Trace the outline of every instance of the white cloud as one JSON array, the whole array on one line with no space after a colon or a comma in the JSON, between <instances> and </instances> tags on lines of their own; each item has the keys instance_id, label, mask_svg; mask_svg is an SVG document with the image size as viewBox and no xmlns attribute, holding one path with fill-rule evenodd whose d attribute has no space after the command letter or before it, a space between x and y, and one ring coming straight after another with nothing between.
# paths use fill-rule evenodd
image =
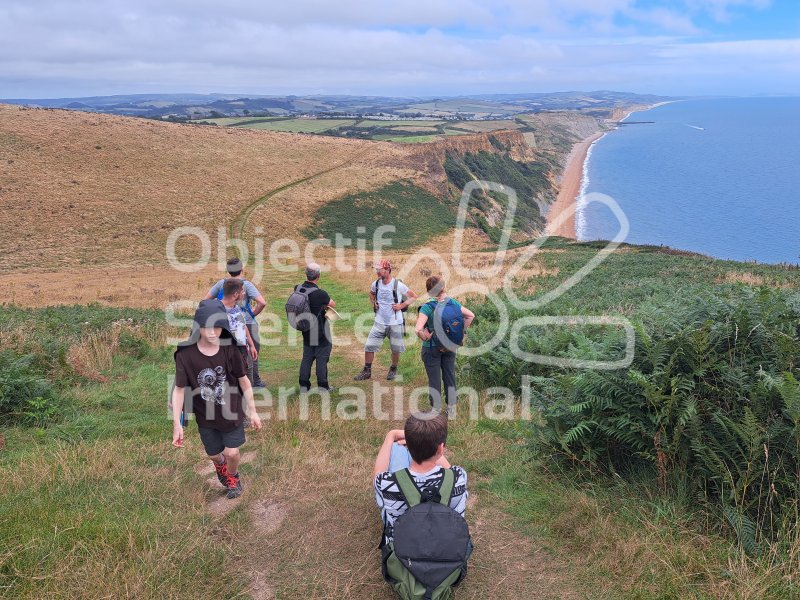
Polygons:
<instances>
[{"instance_id":1,"label":"white cloud","mask_svg":"<svg viewBox=\"0 0 800 600\"><path fill-rule=\"evenodd\" d=\"M241 2L224 6L209 0L74 1L6 0L0 6L0 95L7 97L149 91L215 91L235 93L317 93L425 94L611 88L660 93L732 93L738 85L742 91L796 91L800 83L786 82L787 61L777 56L797 57L797 40L681 44L677 36L699 33L691 18L660 6L639 7L636 0L443 0L439 3L420 0L338 4L316 0L299 0L288 3ZM765 0L682 0L695 11L728 11L745 5L760 6ZM771 89L747 89L750 80L737 71L750 65L760 70L759 84ZM665 33L659 37L642 35L639 25ZM734 55L737 69L727 64Z\"/></svg>"}]
</instances>

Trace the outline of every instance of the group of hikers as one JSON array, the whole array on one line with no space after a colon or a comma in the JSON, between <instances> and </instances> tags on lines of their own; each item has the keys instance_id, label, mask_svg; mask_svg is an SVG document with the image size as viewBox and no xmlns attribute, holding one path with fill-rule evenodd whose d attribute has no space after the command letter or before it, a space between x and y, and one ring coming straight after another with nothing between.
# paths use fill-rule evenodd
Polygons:
<instances>
[{"instance_id":1,"label":"group of hikers","mask_svg":"<svg viewBox=\"0 0 800 600\"><path fill-rule=\"evenodd\" d=\"M378 453L373 474L374 493L384 526L381 544L384 577L403 598L449 598L449 590L463 579L472 545L464 516L467 494L467 473L460 467L450 465L444 455L449 416L456 402L455 353L463 342L464 331L474 321L474 314L446 294L443 278L428 277L425 288L431 299L420 307L413 332L422 340L422 359L427 374L431 410L409 416L403 428L389 431ZM186 412L193 412L201 442L229 499L240 497L244 489L238 469L246 425L261 431L262 424L256 410L253 387L265 387L258 370L259 337L256 317L267 304L253 283L243 279L243 263L236 257L227 261L228 278L218 281L196 308L190 338L179 344L175 353L176 375L172 394L173 446L182 447ZM298 380L301 394L311 391L311 370L315 362L318 388L330 390L327 365L334 344L327 312L337 304L319 285L321 266L311 262L305 269L306 281L296 286L286 305L288 323L303 334L303 353ZM392 357L386 380L396 379L400 355L405 351L405 313L419 296L392 275L391 262L384 259L375 264L376 278L368 293L376 316L364 348L364 367L353 379L360 381L371 379L374 356L388 336ZM191 409L184 411L186 398L191 398ZM446 388L442 405L442 382Z\"/></svg>"}]
</instances>

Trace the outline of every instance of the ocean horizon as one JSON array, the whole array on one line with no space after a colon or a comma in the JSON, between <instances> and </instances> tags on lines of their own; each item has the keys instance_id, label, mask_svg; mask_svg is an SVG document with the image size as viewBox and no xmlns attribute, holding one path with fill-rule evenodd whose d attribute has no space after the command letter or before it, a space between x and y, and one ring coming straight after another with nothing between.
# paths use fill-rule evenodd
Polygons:
<instances>
[{"instance_id":1,"label":"ocean horizon","mask_svg":"<svg viewBox=\"0 0 800 600\"><path fill-rule=\"evenodd\" d=\"M576 235L582 241L615 238L620 224L608 208L596 203L586 204L586 194L597 192L611 196L620 206L630 222L628 243L662 245L725 259L771 263L800 263L800 169L800 98L723 98L679 101L631 113L622 125L593 143L586 158L576 217Z\"/></svg>"}]
</instances>

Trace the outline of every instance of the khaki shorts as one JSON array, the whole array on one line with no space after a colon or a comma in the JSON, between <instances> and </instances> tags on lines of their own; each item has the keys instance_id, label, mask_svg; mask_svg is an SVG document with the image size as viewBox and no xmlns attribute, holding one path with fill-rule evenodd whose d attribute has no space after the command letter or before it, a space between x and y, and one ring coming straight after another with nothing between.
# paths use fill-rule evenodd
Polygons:
<instances>
[{"instance_id":1,"label":"khaki shorts","mask_svg":"<svg viewBox=\"0 0 800 600\"><path fill-rule=\"evenodd\" d=\"M406 350L404 342L404 327L402 324L396 325L386 325L376 322L373 326L369 334L364 351L372 353L376 352L382 347L384 339L388 336L390 343L390 348L393 353L401 353Z\"/></svg>"}]
</instances>

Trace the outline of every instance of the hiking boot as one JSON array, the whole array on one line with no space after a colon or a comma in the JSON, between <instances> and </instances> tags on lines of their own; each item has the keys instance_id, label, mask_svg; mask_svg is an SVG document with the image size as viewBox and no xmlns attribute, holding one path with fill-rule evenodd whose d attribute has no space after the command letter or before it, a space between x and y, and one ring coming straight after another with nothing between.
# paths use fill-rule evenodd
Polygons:
<instances>
[{"instance_id":1,"label":"hiking boot","mask_svg":"<svg viewBox=\"0 0 800 600\"><path fill-rule=\"evenodd\" d=\"M367 380L371 378L371 369L364 368L359 374L354 377L355 382L356 381L362 381Z\"/></svg>"},{"instance_id":2,"label":"hiking boot","mask_svg":"<svg viewBox=\"0 0 800 600\"><path fill-rule=\"evenodd\" d=\"M227 470L227 462L224 462L220 465L214 464L215 469L217 477L219 481L223 486L227 488L227 482L229 474Z\"/></svg>"},{"instance_id":3,"label":"hiking boot","mask_svg":"<svg viewBox=\"0 0 800 600\"><path fill-rule=\"evenodd\" d=\"M397 367L395 366L391 366L388 372L386 379L390 381L392 381L396 379L397 373Z\"/></svg>"},{"instance_id":4,"label":"hiking boot","mask_svg":"<svg viewBox=\"0 0 800 600\"><path fill-rule=\"evenodd\" d=\"M226 481L227 492L226 497L229 499L233 499L237 498L241 496L243 492L243 486L239 475L238 473L234 475L228 474Z\"/></svg>"}]
</instances>

